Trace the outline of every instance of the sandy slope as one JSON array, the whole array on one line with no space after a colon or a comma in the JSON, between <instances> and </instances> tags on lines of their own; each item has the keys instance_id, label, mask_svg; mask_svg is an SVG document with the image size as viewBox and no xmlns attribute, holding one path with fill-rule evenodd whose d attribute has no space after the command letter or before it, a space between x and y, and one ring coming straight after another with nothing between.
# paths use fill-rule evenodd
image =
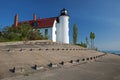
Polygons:
<instances>
[{"instance_id":1,"label":"sandy slope","mask_svg":"<svg viewBox=\"0 0 120 80\"><path fill-rule=\"evenodd\" d=\"M17 43L7 43L0 45L0 78L3 78L13 76L19 75L19 73L12 73L8 70L11 69L14 67L23 67L25 70L25 72L21 74L24 75L26 73L30 73L35 72L31 67L36 64L39 65L41 65L47 67L48 64L51 63L59 64L62 61L69 63L70 60L75 60L80 59L80 60L92 57L95 57L103 54L105 53L98 52L91 50L86 49L78 46L65 44L60 43L44 42L36 42L38 43L33 42L28 44L24 44L19 42L19 44ZM31 79L34 80L36 79ZM54 70L53 71L54 73ZM46 74L46 71L45 72Z\"/></svg>"}]
</instances>

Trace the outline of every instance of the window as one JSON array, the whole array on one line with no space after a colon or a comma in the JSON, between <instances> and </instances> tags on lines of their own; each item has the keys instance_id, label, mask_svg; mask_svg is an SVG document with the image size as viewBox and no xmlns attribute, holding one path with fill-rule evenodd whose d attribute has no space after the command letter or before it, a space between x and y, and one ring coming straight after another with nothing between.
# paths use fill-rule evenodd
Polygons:
<instances>
[{"instance_id":1,"label":"window","mask_svg":"<svg viewBox=\"0 0 120 80\"><path fill-rule=\"evenodd\" d=\"M48 29L45 29L45 36L48 36Z\"/></svg>"}]
</instances>

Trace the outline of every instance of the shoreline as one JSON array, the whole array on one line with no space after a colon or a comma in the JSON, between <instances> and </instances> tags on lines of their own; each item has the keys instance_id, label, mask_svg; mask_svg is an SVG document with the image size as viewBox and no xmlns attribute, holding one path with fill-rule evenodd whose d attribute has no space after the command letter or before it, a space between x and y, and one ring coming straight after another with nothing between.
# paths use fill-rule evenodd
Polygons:
<instances>
[{"instance_id":1,"label":"shoreline","mask_svg":"<svg viewBox=\"0 0 120 80\"><path fill-rule=\"evenodd\" d=\"M109 54L112 54L120 56L120 50L107 50L105 51L101 51L101 52Z\"/></svg>"}]
</instances>

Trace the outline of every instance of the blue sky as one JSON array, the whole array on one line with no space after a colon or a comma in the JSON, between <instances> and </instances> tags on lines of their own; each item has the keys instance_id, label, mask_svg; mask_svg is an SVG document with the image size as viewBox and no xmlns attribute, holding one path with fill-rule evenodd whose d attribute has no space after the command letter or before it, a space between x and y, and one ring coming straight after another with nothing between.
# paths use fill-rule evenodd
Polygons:
<instances>
[{"instance_id":1,"label":"blue sky","mask_svg":"<svg viewBox=\"0 0 120 80\"><path fill-rule=\"evenodd\" d=\"M60 10L63 8L65 8L69 11L70 19L70 42L72 42L72 30L73 24L77 24L79 32L78 37L78 43L85 41L85 39L86 35L89 39L89 34L91 31L95 33L96 35L95 42L95 46L99 48L101 50L120 50L120 4L120 0L0 0L0 28L1 28L8 25L8 26L13 24L14 20L14 16L17 12L19 15L19 21L21 21L33 19L33 13L36 13L38 18L44 18L57 16L60 14Z\"/></svg>"}]
</instances>

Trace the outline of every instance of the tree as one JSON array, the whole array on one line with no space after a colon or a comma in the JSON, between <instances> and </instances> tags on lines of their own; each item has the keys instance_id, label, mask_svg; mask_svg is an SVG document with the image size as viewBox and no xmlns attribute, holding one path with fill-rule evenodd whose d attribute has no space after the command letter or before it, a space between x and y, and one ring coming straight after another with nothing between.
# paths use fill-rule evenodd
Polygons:
<instances>
[{"instance_id":1,"label":"tree","mask_svg":"<svg viewBox=\"0 0 120 80\"><path fill-rule=\"evenodd\" d=\"M95 48L94 45L95 33L93 33L93 48Z\"/></svg>"},{"instance_id":2,"label":"tree","mask_svg":"<svg viewBox=\"0 0 120 80\"><path fill-rule=\"evenodd\" d=\"M16 41L16 40L19 40L19 36L18 36L18 33L15 33L19 31L17 31L13 27L5 27L2 32L2 37L0 38L5 39L5 41ZM3 41L4 41L4 40Z\"/></svg>"},{"instance_id":3,"label":"tree","mask_svg":"<svg viewBox=\"0 0 120 80\"><path fill-rule=\"evenodd\" d=\"M83 42L79 43L81 44L77 44L85 48L87 48L87 44Z\"/></svg>"},{"instance_id":4,"label":"tree","mask_svg":"<svg viewBox=\"0 0 120 80\"><path fill-rule=\"evenodd\" d=\"M91 49L95 48L94 47L94 44L95 34L96 33L90 32L90 36L91 42Z\"/></svg>"},{"instance_id":5,"label":"tree","mask_svg":"<svg viewBox=\"0 0 120 80\"><path fill-rule=\"evenodd\" d=\"M74 24L73 27L73 44L77 44L78 36L78 29L76 24Z\"/></svg>"},{"instance_id":6,"label":"tree","mask_svg":"<svg viewBox=\"0 0 120 80\"><path fill-rule=\"evenodd\" d=\"M30 31L27 37L29 40L40 40L45 39L45 37L41 35L41 33L36 29L32 29L34 30ZM34 36L33 37L33 35L34 35Z\"/></svg>"},{"instance_id":7,"label":"tree","mask_svg":"<svg viewBox=\"0 0 120 80\"><path fill-rule=\"evenodd\" d=\"M87 48L89 44L88 40L88 37L86 37L85 39L86 43Z\"/></svg>"},{"instance_id":8,"label":"tree","mask_svg":"<svg viewBox=\"0 0 120 80\"><path fill-rule=\"evenodd\" d=\"M44 39L44 35L43 37L40 32L36 29L34 29L31 25L27 24L22 24L16 27L5 27L2 31L0 37L0 41L19 41L26 40L24 41L29 40L36 40L40 39L38 40Z\"/></svg>"}]
</instances>

